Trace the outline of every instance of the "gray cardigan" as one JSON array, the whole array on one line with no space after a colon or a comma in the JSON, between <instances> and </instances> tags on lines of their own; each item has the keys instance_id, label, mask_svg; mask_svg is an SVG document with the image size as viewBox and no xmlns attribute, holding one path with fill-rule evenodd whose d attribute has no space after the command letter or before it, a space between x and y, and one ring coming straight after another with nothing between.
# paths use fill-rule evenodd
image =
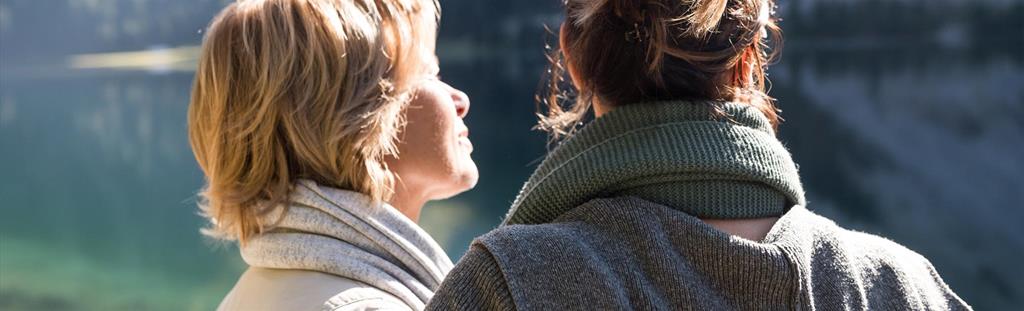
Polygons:
<instances>
[{"instance_id":1,"label":"gray cardigan","mask_svg":"<svg viewBox=\"0 0 1024 311\"><path fill-rule=\"evenodd\" d=\"M694 217L668 207L633 197L594 200L565 214L550 224L504 226L476 240L467 254L455 267L428 305L427 310L814 310L970 310L969 306L946 285L931 264L920 255L884 238L842 229L832 222L801 207L794 207L781 219L763 241L755 242L727 235Z\"/></svg>"},{"instance_id":2,"label":"gray cardigan","mask_svg":"<svg viewBox=\"0 0 1024 311\"><path fill-rule=\"evenodd\" d=\"M949 289L929 262L920 255L886 239L844 229L804 208L806 203L795 165L763 115L749 106L730 103L665 102L622 106L592 122L552 152L523 187L503 226L475 240L470 249L445 280L426 308L432 310L620 310L625 309L766 310L863 309L896 310L924 310L971 309ZM771 217L781 217L763 241L751 241L724 233L699 220Z\"/></svg>"}]
</instances>

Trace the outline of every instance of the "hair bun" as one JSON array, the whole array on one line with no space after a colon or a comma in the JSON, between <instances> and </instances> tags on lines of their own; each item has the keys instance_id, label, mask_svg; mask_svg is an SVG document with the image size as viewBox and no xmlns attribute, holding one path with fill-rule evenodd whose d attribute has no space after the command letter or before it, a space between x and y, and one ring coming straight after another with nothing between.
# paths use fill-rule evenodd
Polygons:
<instances>
[{"instance_id":1,"label":"hair bun","mask_svg":"<svg viewBox=\"0 0 1024 311\"><path fill-rule=\"evenodd\" d=\"M779 120L771 98L767 95L765 69L781 43L779 29L771 17L774 0L564 0L566 19L561 27L559 47L548 55L551 66L545 97L539 99L548 110L537 127L550 131L555 139L571 132L593 102L618 105L669 99L734 100L748 101L764 113L776 125ZM562 92L565 72L571 72L575 92Z\"/></svg>"},{"instance_id":2,"label":"hair bun","mask_svg":"<svg viewBox=\"0 0 1024 311\"><path fill-rule=\"evenodd\" d=\"M636 23L651 26L680 26L673 32L681 36L693 38L704 38L716 31L724 19L729 17L740 20L756 21L763 25L770 11L765 0L678 0L671 1L654 0L566 0L567 11L571 14L570 18L577 27L584 27L597 20L608 18L618 19L629 25Z\"/></svg>"},{"instance_id":3,"label":"hair bun","mask_svg":"<svg viewBox=\"0 0 1024 311\"><path fill-rule=\"evenodd\" d=\"M690 4L686 6L690 9L681 16L675 21L682 21L689 25L684 32L685 35L696 38L701 38L711 33L717 29L726 12L729 0L684 0Z\"/></svg>"}]
</instances>

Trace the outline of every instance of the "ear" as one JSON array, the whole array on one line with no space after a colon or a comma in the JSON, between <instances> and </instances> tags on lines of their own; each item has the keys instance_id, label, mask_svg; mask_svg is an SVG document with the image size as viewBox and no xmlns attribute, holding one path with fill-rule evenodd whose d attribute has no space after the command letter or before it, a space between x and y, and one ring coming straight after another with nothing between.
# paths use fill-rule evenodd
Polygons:
<instances>
[{"instance_id":1,"label":"ear","mask_svg":"<svg viewBox=\"0 0 1024 311\"><path fill-rule=\"evenodd\" d=\"M753 72L754 70L754 66L758 66L756 58L757 56L757 51L753 45L749 46L750 47L745 48L735 66L733 67L731 81L733 86L742 88L751 86L754 82Z\"/></svg>"}]
</instances>

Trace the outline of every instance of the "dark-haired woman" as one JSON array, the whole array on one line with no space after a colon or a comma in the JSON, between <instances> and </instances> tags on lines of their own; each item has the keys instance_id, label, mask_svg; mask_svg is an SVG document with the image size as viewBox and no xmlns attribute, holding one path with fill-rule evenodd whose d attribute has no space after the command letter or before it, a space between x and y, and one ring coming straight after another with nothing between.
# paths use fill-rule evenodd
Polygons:
<instances>
[{"instance_id":1,"label":"dark-haired woman","mask_svg":"<svg viewBox=\"0 0 1024 311\"><path fill-rule=\"evenodd\" d=\"M627 309L766 310L799 309L958 310L971 308L946 285L929 261L920 255L884 238L846 230L808 210L795 163L774 134L779 118L772 99L765 93L764 69L769 57L768 34L778 30L771 18L772 0L567 0L565 21L560 30L560 61L556 60L554 69L565 67L580 97L565 110L559 103L557 69L541 127L566 140L551 152L523 188L501 227L477 239L441 286L427 309L500 310L620 310ZM595 120L576 132L571 129L593 107Z\"/></svg>"}]
</instances>

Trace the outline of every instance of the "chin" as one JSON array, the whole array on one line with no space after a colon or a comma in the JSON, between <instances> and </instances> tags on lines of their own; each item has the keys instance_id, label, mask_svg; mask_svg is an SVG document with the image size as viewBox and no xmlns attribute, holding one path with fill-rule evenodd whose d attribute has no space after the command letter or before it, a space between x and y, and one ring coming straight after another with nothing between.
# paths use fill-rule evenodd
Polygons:
<instances>
[{"instance_id":1,"label":"chin","mask_svg":"<svg viewBox=\"0 0 1024 311\"><path fill-rule=\"evenodd\" d=\"M471 164L451 176L450 183L450 191L445 195L437 199L446 199L458 195L475 187L479 178L479 174L475 164Z\"/></svg>"},{"instance_id":2,"label":"chin","mask_svg":"<svg viewBox=\"0 0 1024 311\"><path fill-rule=\"evenodd\" d=\"M476 168L476 164L470 162L469 165L463 166L462 170L454 176L453 183L454 192L451 196L467 191L476 186L476 182L480 180L480 174Z\"/></svg>"},{"instance_id":3,"label":"chin","mask_svg":"<svg viewBox=\"0 0 1024 311\"><path fill-rule=\"evenodd\" d=\"M458 181L460 192L469 190L475 187L479 179L479 174L478 169L474 162L470 161L467 165L464 165L464 168L461 173L458 177Z\"/></svg>"},{"instance_id":4,"label":"chin","mask_svg":"<svg viewBox=\"0 0 1024 311\"><path fill-rule=\"evenodd\" d=\"M462 180L462 184L465 188L461 191L466 191L471 189L475 187L479 179L479 174L474 166L474 168L471 174L467 174L463 176Z\"/></svg>"}]
</instances>

